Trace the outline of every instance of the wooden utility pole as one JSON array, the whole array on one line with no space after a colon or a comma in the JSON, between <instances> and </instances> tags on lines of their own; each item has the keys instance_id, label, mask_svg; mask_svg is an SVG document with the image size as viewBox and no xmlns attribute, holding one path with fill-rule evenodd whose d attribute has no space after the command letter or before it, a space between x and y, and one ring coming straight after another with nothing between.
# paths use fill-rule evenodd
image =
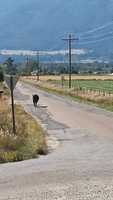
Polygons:
<instances>
[{"instance_id":1,"label":"wooden utility pole","mask_svg":"<svg viewBox=\"0 0 113 200\"><path fill-rule=\"evenodd\" d=\"M10 76L10 83L11 97L11 101L12 109L12 113L13 127L13 131L14 135L16 135L16 131L15 120L15 115L14 102L13 89L14 91L13 77L14 76Z\"/></svg>"},{"instance_id":2,"label":"wooden utility pole","mask_svg":"<svg viewBox=\"0 0 113 200\"><path fill-rule=\"evenodd\" d=\"M26 62L27 68L29 64L29 57L27 55Z\"/></svg>"},{"instance_id":3,"label":"wooden utility pole","mask_svg":"<svg viewBox=\"0 0 113 200\"><path fill-rule=\"evenodd\" d=\"M39 81L40 72L40 68L39 57L39 51L37 51L37 81Z\"/></svg>"},{"instance_id":4,"label":"wooden utility pole","mask_svg":"<svg viewBox=\"0 0 113 200\"><path fill-rule=\"evenodd\" d=\"M68 42L69 54L69 88L71 88L71 82L72 68L72 42L79 39L75 38L73 38L71 33L70 35L69 33L69 37L67 38L62 39Z\"/></svg>"}]
</instances>

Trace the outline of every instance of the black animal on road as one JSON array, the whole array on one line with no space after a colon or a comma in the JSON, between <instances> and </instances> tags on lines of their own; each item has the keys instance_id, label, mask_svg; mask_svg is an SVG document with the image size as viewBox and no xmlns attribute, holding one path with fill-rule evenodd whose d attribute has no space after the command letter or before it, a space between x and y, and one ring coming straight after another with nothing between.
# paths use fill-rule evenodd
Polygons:
<instances>
[{"instance_id":1,"label":"black animal on road","mask_svg":"<svg viewBox=\"0 0 113 200\"><path fill-rule=\"evenodd\" d=\"M33 97L33 101L34 107L37 107L37 104L39 100L39 96L36 94L34 94Z\"/></svg>"}]
</instances>

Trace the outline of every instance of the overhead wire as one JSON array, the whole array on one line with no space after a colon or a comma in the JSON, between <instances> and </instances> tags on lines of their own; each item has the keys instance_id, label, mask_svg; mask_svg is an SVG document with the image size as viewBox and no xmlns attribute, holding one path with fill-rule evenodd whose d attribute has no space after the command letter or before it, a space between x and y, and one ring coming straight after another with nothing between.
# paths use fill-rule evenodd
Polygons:
<instances>
[{"instance_id":1,"label":"overhead wire","mask_svg":"<svg viewBox=\"0 0 113 200\"><path fill-rule=\"evenodd\" d=\"M78 44L80 45L91 44L99 42L113 38L113 35L112 35L108 37L105 37L98 39L90 41L84 41Z\"/></svg>"},{"instance_id":2,"label":"overhead wire","mask_svg":"<svg viewBox=\"0 0 113 200\"><path fill-rule=\"evenodd\" d=\"M79 35L79 40L82 41L78 43L81 45L92 44L106 40L113 38L113 30L111 30L108 32L109 27L110 29L112 28L111 25L113 25L113 21L112 21L106 24L93 29L83 33ZM106 29L107 27L107 31Z\"/></svg>"},{"instance_id":3,"label":"overhead wire","mask_svg":"<svg viewBox=\"0 0 113 200\"><path fill-rule=\"evenodd\" d=\"M110 26L111 25L113 25L113 21L109 22L107 24L99 26L99 27L89 30L80 34L79 33L79 37L85 37L83 36L88 35L96 32L104 29Z\"/></svg>"},{"instance_id":4,"label":"overhead wire","mask_svg":"<svg viewBox=\"0 0 113 200\"><path fill-rule=\"evenodd\" d=\"M90 35L92 36L81 38L83 37L79 37L79 39L84 41L84 40L88 41L86 40L99 39L101 38L104 37L111 35L113 35L113 30L108 32L102 34L102 32L100 35L100 33L96 35Z\"/></svg>"}]
</instances>

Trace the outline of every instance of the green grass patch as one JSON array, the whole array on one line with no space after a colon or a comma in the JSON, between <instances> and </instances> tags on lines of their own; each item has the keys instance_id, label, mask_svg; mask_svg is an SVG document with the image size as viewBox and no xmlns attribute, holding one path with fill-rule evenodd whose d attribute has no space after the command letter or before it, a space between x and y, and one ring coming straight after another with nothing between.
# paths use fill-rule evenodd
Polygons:
<instances>
[{"instance_id":1,"label":"green grass patch","mask_svg":"<svg viewBox=\"0 0 113 200\"><path fill-rule=\"evenodd\" d=\"M81 80L77 79L79 80L72 80L72 88L83 88L95 90L100 90L113 93L113 80L83 80L79 79ZM48 82L52 83L50 84L55 84L57 86L61 86L62 84L61 80L53 80L49 81L48 79ZM68 84L68 80L64 80L63 83L64 87L68 88L69 82Z\"/></svg>"}]
</instances>

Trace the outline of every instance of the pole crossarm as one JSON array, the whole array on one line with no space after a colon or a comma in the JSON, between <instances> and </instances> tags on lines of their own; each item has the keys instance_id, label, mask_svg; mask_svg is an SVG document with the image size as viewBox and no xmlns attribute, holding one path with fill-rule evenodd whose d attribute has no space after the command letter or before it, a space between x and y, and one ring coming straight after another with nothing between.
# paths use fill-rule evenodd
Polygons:
<instances>
[{"instance_id":1,"label":"pole crossarm","mask_svg":"<svg viewBox=\"0 0 113 200\"><path fill-rule=\"evenodd\" d=\"M70 42L69 41L73 42L71 41L78 41L80 39L72 37L72 33L71 35L70 33L68 38L63 38L62 40Z\"/></svg>"}]
</instances>

